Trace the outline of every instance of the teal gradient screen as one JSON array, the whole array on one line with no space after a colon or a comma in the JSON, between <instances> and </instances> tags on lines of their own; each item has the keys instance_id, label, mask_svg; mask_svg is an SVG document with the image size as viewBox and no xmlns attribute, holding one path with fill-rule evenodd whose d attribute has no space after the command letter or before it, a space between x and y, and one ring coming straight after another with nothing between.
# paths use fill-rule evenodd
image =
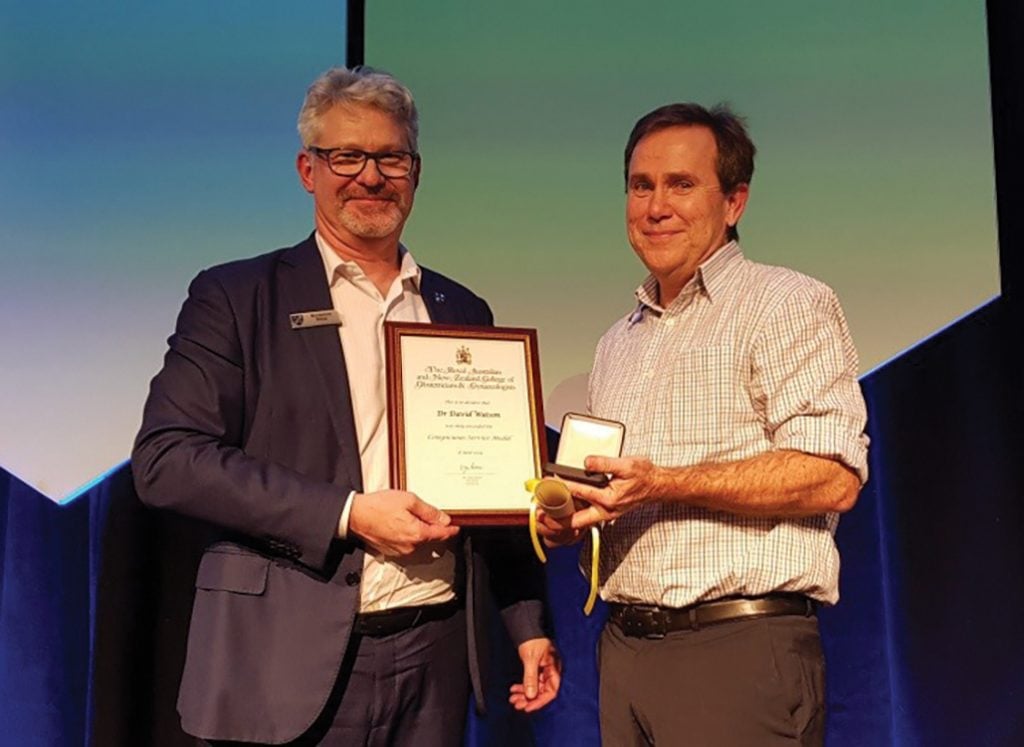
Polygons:
<instances>
[{"instance_id":1,"label":"teal gradient screen","mask_svg":"<svg viewBox=\"0 0 1024 747\"><path fill-rule=\"evenodd\" d=\"M604 330L635 307L633 292L647 274L625 239L622 149L638 117L667 102L728 103L746 119L758 151L750 201L739 228L745 254L756 261L793 267L830 283L843 303L865 373L992 298L999 290L993 162L984 3L974 0L825 3L808 0L613 3L524 1L504 4L443 0L427 3L368 0L366 12L366 62L389 70L411 85L420 106L424 170L415 213L405 234L410 248L422 262L453 273L490 301L500 324L538 327L549 423L557 424L563 411L584 406L586 377L596 342Z\"/></svg>"},{"instance_id":2,"label":"teal gradient screen","mask_svg":"<svg viewBox=\"0 0 1024 747\"><path fill-rule=\"evenodd\" d=\"M746 117L759 152L748 210L740 226L744 251L754 260L793 267L827 281L840 295L867 372L993 297L999 290L984 5L981 1L749 2L558 3L366 0L366 62L393 72L413 89L420 107L423 178L404 238L418 261L468 285L492 304L499 324L538 328L548 422L557 423L564 410L581 409L595 342L607 327L634 307L633 291L646 275L625 238L622 151L629 130L641 114L668 101L727 102ZM128 456L149 380L158 368L189 281L203 267L293 244L312 230L312 207L295 174L295 118L306 86L321 71L345 60L345 2L317 0L295 4L246 0L153 2L0 1L0 465L54 499L67 498Z\"/></svg>"},{"instance_id":3,"label":"teal gradient screen","mask_svg":"<svg viewBox=\"0 0 1024 747\"><path fill-rule=\"evenodd\" d=\"M296 243L312 229L312 207L296 176L294 161L299 143L294 122L307 85L322 70L345 62L345 5L335 0L289 4L257 0L180 0L174 3L49 0L28 3L0 0L0 331L0 466L54 499L68 498L129 455L150 378L156 373L190 279L206 266Z\"/></svg>"}]
</instances>

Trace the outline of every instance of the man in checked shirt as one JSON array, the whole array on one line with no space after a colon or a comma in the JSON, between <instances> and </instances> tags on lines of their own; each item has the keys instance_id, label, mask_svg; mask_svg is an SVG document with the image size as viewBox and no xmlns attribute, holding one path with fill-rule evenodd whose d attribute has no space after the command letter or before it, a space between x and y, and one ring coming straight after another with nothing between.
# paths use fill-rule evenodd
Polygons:
<instances>
[{"instance_id":1,"label":"man in checked shirt","mask_svg":"<svg viewBox=\"0 0 1024 747\"><path fill-rule=\"evenodd\" d=\"M625 150L626 218L629 242L651 274L636 291L636 307L612 326L599 343L588 394L591 413L626 424L624 458L588 457L586 468L612 476L605 489L570 483L575 495L591 505L575 514L569 531L546 519L550 541L574 540L584 528L603 521L599 580L612 612L600 642L601 728L608 745L821 745L824 737L824 668L815 608L838 601L839 556L833 538L839 514L852 508L867 474L864 403L857 380L857 357L839 304L831 288L796 271L754 263L743 256L736 227L748 201L755 149L741 119L725 108L673 103L647 114L636 123Z\"/></svg>"}]
</instances>

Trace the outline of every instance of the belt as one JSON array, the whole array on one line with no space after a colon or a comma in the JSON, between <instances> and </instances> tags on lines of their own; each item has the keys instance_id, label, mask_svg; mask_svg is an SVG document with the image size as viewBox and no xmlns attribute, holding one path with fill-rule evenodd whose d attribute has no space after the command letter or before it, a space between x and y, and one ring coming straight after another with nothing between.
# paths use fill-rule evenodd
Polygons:
<instances>
[{"instance_id":1,"label":"belt","mask_svg":"<svg viewBox=\"0 0 1024 747\"><path fill-rule=\"evenodd\" d=\"M353 633L370 637L381 637L408 630L429 622L447 619L456 613L462 606L461 600L456 599L439 604L410 607L401 607L387 610L356 614L353 625Z\"/></svg>"},{"instance_id":2,"label":"belt","mask_svg":"<svg viewBox=\"0 0 1024 747\"><path fill-rule=\"evenodd\" d=\"M680 608L668 608L644 605L609 604L610 618L627 636L642 638L663 638L668 632L684 630L697 630L703 627L741 619L787 615L813 616L818 603L806 596L794 594L772 594L753 598L731 598L711 601Z\"/></svg>"}]
</instances>

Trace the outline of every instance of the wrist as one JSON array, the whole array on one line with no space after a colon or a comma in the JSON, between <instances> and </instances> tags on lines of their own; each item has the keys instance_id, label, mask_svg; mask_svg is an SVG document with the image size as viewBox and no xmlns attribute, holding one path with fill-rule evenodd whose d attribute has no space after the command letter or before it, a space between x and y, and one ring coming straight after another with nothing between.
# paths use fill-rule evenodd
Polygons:
<instances>
[{"instance_id":1,"label":"wrist","mask_svg":"<svg viewBox=\"0 0 1024 747\"><path fill-rule=\"evenodd\" d=\"M654 466L653 471L651 496L652 500L667 502L679 501L685 493L685 469Z\"/></svg>"},{"instance_id":2,"label":"wrist","mask_svg":"<svg viewBox=\"0 0 1024 747\"><path fill-rule=\"evenodd\" d=\"M668 499L669 495L669 481L666 469L660 466L652 464L649 479L648 500L653 501L664 501Z\"/></svg>"}]
</instances>

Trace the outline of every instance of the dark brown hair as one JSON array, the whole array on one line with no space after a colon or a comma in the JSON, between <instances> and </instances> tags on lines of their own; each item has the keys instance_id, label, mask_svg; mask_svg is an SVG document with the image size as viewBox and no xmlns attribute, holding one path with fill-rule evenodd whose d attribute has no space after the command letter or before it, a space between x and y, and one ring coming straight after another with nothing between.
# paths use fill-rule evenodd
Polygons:
<instances>
[{"instance_id":1,"label":"dark brown hair","mask_svg":"<svg viewBox=\"0 0 1024 747\"><path fill-rule=\"evenodd\" d=\"M724 104L718 104L710 110L696 103L676 103L660 107L643 116L634 126L626 145L624 159L624 177L628 187L629 165L634 150L642 138L657 131L673 127L688 126L707 127L715 137L717 149L716 173L723 193L729 196L740 184L750 184L753 174L756 149L746 130L745 121L733 112ZM738 239L738 233L733 226L729 231L729 239Z\"/></svg>"}]
</instances>

